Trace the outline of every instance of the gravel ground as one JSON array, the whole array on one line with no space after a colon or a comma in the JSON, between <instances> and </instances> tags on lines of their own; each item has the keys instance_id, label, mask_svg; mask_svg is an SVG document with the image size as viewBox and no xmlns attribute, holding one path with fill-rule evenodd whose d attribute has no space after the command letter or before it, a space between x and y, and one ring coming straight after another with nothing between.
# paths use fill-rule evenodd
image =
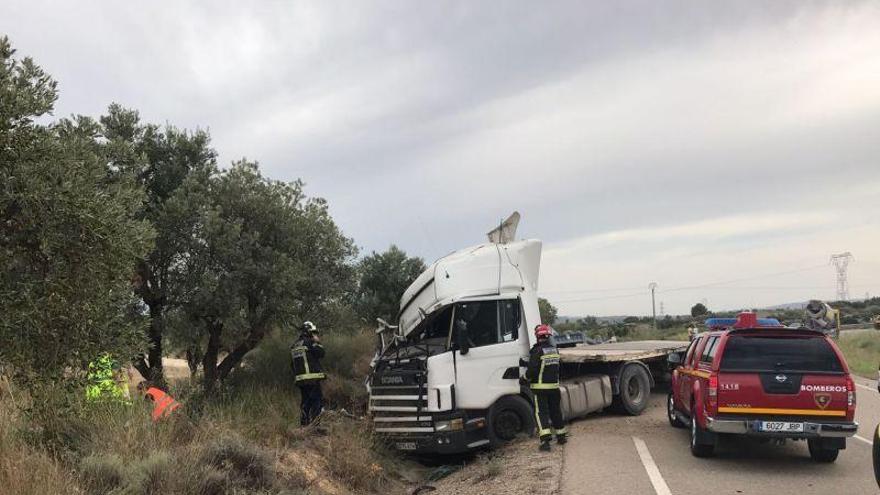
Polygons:
<instances>
[{"instance_id":1,"label":"gravel ground","mask_svg":"<svg viewBox=\"0 0 880 495\"><path fill-rule=\"evenodd\" d=\"M537 439L523 438L502 449L481 455L466 467L437 482L428 484L436 490L425 488L414 493L438 495L484 495L518 493L533 495L548 495L560 493L560 483L563 459L563 447L555 445L551 453L539 452Z\"/></svg>"}]
</instances>

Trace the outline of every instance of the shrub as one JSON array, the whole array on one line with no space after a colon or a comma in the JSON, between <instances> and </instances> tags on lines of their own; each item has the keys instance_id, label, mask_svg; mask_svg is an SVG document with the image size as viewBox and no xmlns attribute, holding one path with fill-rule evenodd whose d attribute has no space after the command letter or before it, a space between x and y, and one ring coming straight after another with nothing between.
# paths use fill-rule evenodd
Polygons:
<instances>
[{"instance_id":1,"label":"shrub","mask_svg":"<svg viewBox=\"0 0 880 495\"><path fill-rule=\"evenodd\" d=\"M236 437L226 436L217 439L209 443L205 448L201 457L201 463L226 474L227 478L234 485L246 488L264 488L272 484L275 476L274 470L273 457L258 447L245 443Z\"/></svg>"},{"instance_id":2,"label":"shrub","mask_svg":"<svg viewBox=\"0 0 880 495\"><path fill-rule=\"evenodd\" d=\"M122 484L125 474L125 469L122 459L118 456L114 454L108 454L106 455L91 455L84 458L80 463L79 470L80 476L86 486L92 493L101 494L106 493L116 488Z\"/></svg>"}]
</instances>

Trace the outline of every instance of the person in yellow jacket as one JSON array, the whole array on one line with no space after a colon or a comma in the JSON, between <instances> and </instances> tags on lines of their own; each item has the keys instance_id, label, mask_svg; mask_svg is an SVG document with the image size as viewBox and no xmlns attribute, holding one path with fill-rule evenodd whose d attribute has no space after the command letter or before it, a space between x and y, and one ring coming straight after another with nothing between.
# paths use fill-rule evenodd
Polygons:
<instances>
[{"instance_id":1,"label":"person in yellow jacket","mask_svg":"<svg viewBox=\"0 0 880 495\"><path fill-rule=\"evenodd\" d=\"M119 378L121 375L117 362L113 359L109 353L104 353L96 359L89 363L87 374L86 398L88 402L111 401L128 402L129 396L129 390L124 378Z\"/></svg>"}]
</instances>

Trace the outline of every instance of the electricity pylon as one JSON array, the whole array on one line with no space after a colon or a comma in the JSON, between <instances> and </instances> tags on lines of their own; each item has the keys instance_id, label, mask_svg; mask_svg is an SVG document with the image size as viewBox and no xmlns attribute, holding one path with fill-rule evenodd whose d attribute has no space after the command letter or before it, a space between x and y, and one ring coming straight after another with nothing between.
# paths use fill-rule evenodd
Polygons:
<instances>
[{"instance_id":1,"label":"electricity pylon","mask_svg":"<svg viewBox=\"0 0 880 495\"><path fill-rule=\"evenodd\" d=\"M842 253L830 255L830 264L834 265L836 272L837 298L842 301L847 301L849 298L849 293L847 275L847 271L849 263L854 261L853 255L849 252Z\"/></svg>"}]
</instances>

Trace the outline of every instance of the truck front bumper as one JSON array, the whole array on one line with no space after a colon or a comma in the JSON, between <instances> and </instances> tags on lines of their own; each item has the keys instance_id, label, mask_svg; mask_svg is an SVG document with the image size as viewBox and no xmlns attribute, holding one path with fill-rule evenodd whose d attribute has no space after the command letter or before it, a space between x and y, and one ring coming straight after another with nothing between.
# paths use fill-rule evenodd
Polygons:
<instances>
[{"instance_id":1,"label":"truck front bumper","mask_svg":"<svg viewBox=\"0 0 880 495\"><path fill-rule=\"evenodd\" d=\"M739 434L769 437L796 438L835 438L850 437L856 434L858 429L858 422L841 423L805 422L803 432L790 433L766 432L759 430L759 422L773 420L770 418L762 420L754 419L723 419L707 418L707 430L717 433L726 434Z\"/></svg>"}]
</instances>

